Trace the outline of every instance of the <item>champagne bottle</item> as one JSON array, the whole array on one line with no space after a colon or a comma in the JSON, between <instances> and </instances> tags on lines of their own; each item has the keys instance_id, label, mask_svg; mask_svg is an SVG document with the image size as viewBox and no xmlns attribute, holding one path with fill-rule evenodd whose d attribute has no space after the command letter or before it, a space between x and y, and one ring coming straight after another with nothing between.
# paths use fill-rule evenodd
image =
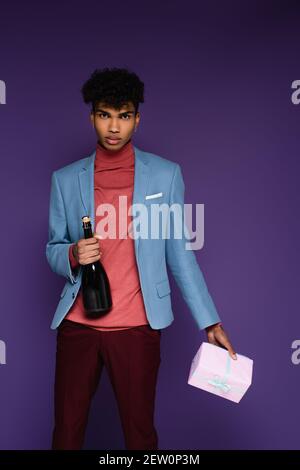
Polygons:
<instances>
[{"instance_id":1,"label":"champagne bottle","mask_svg":"<svg viewBox=\"0 0 300 470\"><path fill-rule=\"evenodd\" d=\"M102 316L110 310L112 306L111 292L110 289L109 280L105 270L100 260L82 266L82 279L81 284L83 299L83 304L87 315L94 318ZM93 237L91 222L90 216L84 216L82 219L82 223L85 239Z\"/></svg>"}]
</instances>

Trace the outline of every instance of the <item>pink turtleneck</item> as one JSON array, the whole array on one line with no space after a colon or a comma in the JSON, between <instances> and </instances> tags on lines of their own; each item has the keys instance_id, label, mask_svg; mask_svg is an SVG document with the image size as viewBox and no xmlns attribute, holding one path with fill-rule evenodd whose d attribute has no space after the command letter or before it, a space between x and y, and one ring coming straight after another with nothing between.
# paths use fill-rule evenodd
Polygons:
<instances>
[{"instance_id":1,"label":"pink turtleneck","mask_svg":"<svg viewBox=\"0 0 300 470\"><path fill-rule=\"evenodd\" d=\"M134 240L128 234L128 226L132 220L132 216L119 214L119 196L127 196L127 210L132 203L134 180L134 167L135 159L133 146L131 140L118 151L110 151L97 144L94 168L95 233L99 233L98 225L103 216L97 215L97 208L100 204L109 203L114 206L116 213L116 237L99 240L102 253L101 261L109 278L113 304L112 310L102 317L92 320L87 319L85 315L82 300L82 293L80 288L74 303L65 318L72 321L78 322L99 330L112 331L125 329L149 323L146 314L140 284L134 249ZM73 255L71 244L69 252L69 257L72 269L79 265ZM119 238L119 217L121 217L122 228L125 224L125 230ZM104 213L104 218L108 216Z\"/></svg>"}]
</instances>

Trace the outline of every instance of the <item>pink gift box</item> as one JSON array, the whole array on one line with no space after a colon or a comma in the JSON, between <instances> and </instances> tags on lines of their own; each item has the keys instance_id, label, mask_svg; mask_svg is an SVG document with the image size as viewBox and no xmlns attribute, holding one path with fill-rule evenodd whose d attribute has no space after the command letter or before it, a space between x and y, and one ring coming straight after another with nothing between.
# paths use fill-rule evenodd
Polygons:
<instances>
[{"instance_id":1,"label":"pink gift box","mask_svg":"<svg viewBox=\"0 0 300 470\"><path fill-rule=\"evenodd\" d=\"M188 384L235 402L239 403L241 399L251 384L252 380L253 360L243 355L237 354L237 360L232 359L229 354L228 350L203 341L192 362L188 380Z\"/></svg>"}]
</instances>

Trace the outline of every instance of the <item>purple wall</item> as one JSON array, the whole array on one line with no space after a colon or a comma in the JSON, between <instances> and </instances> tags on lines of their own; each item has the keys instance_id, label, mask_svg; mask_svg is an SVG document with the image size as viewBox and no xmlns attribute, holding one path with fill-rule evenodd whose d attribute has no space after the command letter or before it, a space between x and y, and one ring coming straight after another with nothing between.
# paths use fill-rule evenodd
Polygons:
<instances>
[{"instance_id":1,"label":"purple wall","mask_svg":"<svg viewBox=\"0 0 300 470\"><path fill-rule=\"evenodd\" d=\"M0 337L7 345L7 363L0 366L0 449L49 449L53 422L53 389L56 333L49 328L64 280L50 271L45 255L47 238L50 179L52 171L92 152L95 147L95 136L89 123L88 109L81 101L80 87L94 69L106 66L127 66L137 72L145 83L145 102L141 107L141 124L134 138L135 146L181 163L186 185L186 202L205 203L205 246L196 255L219 313L237 351L254 359L253 385L238 405L187 385L187 377L192 359L205 336L197 327L174 282L172 282L175 322L162 332L162 360L157 391L156 420L161 449L278 449L299 448L299 407L300 367L291 362L291 342L300 338L299 291L299 140L300 107L291 102L291 83L300 78L300 9L294 1L213 2L184 1L144 2L137 1L17 2L11 0L0 2L0 79L6 82L6 105L0 105L1 205L1 258ZM91 410L85 448L123 449L123 436L112 389L105 370Z\"/></svg>"}]
</instances>

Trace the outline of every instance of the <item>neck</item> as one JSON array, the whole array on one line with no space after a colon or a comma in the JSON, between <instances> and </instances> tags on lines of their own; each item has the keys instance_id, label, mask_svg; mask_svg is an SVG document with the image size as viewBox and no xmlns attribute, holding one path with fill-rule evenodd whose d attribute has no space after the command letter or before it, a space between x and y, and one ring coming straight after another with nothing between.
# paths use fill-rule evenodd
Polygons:
<instances>
[{"instance_id":1,"label":"neck","mask_svg":"<svg viewBox=\"0 0 300 470\"><path fill-rule=\"evenodd\" d=\"M132 160L134 153L133 145L131 139L125 144L125 145L118 150L114 151L115 150L106 149L98 140L97 143L95 162L95 170L99 169L104 166L109 166L111 167L128 164Z\"/></svg>"}]
</instances>

